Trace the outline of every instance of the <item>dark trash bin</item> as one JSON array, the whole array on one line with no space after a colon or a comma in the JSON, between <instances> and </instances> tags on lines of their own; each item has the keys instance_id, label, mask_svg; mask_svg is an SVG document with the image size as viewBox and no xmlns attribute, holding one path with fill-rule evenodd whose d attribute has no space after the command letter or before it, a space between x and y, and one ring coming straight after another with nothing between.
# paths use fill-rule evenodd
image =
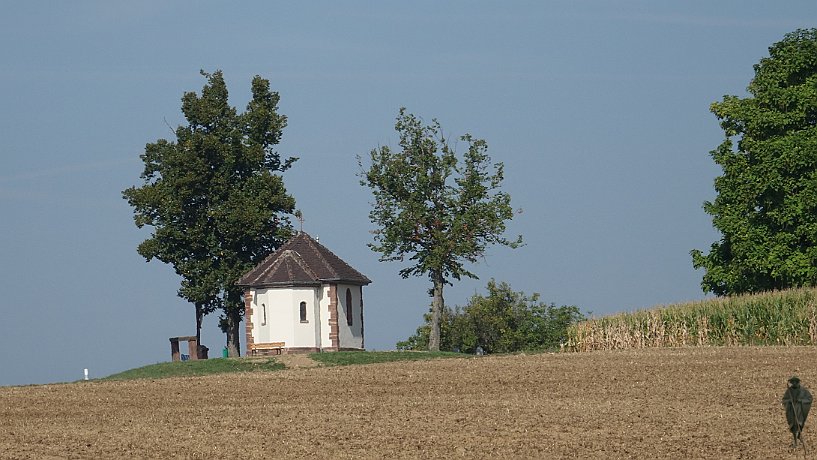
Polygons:
<instances>
[{"instance_id":1,"label":"dark trash bin","mask_svg":"<svg viewBox=\"0 0 817 460\"><path fill-rule=\"evenodd\" d=\"M209 348L205 346L199 344L198 349L199 359L208 359L208 356Z\"/></svg>"}]
</instances>

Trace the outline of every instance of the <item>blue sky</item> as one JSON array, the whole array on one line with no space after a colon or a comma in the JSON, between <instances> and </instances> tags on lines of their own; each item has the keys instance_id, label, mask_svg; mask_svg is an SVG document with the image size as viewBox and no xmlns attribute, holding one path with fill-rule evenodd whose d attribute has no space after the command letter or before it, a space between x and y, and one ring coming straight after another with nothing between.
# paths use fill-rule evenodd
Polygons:
<instances>
[{"instance_id":1,"label":"blue sky","mask_svg":"<svg viewBox=\"0 0 817 460\"><path fill-rule=\"evenodd\" d=\"M506 165L505 189L521 212L509 226L509 236L522 233L528 245L519 249L495 248L473 269L482 279L464 281L445 291L448 305L462 305L492 278L559 305L572 304L598 315L701 298L700 273L691 268L690 249L706 250L718 237L700 206L714 195L712 180L719 172L708 154L723 138L709 105L726 94L744 95L756 62L787 32L816 25L817 5L814 1L760 1L334 2L88 1L84 2L6 2L0 19L0 127L0 385L76 380L89 367L92 378L169 359L168 337L195 333L193 308L176 297L179 279L161 262L145 263L134 248L149 232L137 229L120 191L139 182L144 144L173 135L168 126L181 125L180 98L185 91L199 91L205 82L198 70L223 70L234 106L244 109L252 75L267 77L281 96L280 110L290 119L278 152L301 158L283 177L306 219L305 230L374 281L365 291L367 346L384 350L413 333L429 303L426 279L400 279L398 263L380 263L368 248L370 191L358 185L356 157L382 145L396 146L394 120L401 106L427 120L437 118L452 137L468 132L488 141L491 158ZM202 342L217 352L225 343L214 315L205 321Z\"/></svg>"}]
</instances>

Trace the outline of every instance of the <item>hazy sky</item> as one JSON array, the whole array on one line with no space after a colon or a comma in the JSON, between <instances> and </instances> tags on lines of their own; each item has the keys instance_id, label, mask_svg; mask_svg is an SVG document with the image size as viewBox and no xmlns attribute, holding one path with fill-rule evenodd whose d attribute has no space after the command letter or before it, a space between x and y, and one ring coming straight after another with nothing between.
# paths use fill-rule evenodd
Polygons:
<instances>
[{"instance_id":1,"label":"hazy sky","mask_svg":"<svg viewBox=\"0 0 817 460\"><path fill-rule=\"evenodd\" d=\"M144 144L173 136L169 126L181 125L180 99L184 91L200 91L205 82L198 71L223 69L234 107L245 109L252 75L261 74L281 96L280 111L289 118L279 153L301 158L283 177L306 219L305 230L374 281L364 290L367 347L383 351L414 332L429 304L427 279L400 279L398 263L379 263L370 249L369 190L358 185L356 157L382 145L397 146L394 121L400 106L429 121L436 117L450 136L468 133L487 140L491 157L506 164L506 189L521 212L509 226L508 236L522 233L528 245L519 249L495 248L473 269L482 279L464 281L445 291L448 305L463 304L492 278L558 305L571 304L598 315L701 298L700 273L691 268L690 249L707 249L718 237L700 205L714 196L712 180L719 172L708 154L723 138L709 105L726 94L744 95L755 64L787 32L817 24L817 1L659 1L417 2L225 2L193 1L4 2L0 16L0 265L0 385L79 380L85 367L93 377L170 359L168 337L195 333L193 308L176 297L179 280L171 268L157 261L146 263L135 248L150 233L137 229L120 191L139 182ZM203 343L219 356L224 339L214 314L204 322Z\"/></svg>"}]
</instances>

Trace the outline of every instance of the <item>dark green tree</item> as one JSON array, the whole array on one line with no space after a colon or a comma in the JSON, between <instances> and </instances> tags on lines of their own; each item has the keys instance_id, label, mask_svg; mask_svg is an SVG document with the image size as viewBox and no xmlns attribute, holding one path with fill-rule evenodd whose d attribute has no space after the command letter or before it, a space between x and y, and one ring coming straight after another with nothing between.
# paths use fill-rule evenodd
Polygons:
<instances>
[{"instance_id":1,"label":"dark green tree","mask_svg":"<svg viewBox=\"0 0 817 460\"><path fill-rule=\"evenodd\" d=\"M220 325L226 334L230 357L239 355L239 325L243 311L242 291L234 283L244 273L281 244L291 233L291 225L287 215L294 211L294 200L287 192L279 172L286 171L296 159L290 158L282 162L274 147L279 141L287 118L277 112L279 95L271 91L267 80L257 76L252 79L252 97L243 114L228 104L228 92L221 70L210 74L201 71L207 80L200 96L193 92L184 93L181 107L188 124L175 129L175 141L163 139L147 144L141 158L144 163L141 186L127 188L122 195L133 208L136 226L153 226L152 235L138 246L137 251L149 261L155 258L172 265L182 280L178 295L196 305L196 333L199 338L202 317L220 308L222 315Z\"/></svg>"},{"instance_id":2,"label":"dark green tree","mask_svg":"<svg viewBox=\"0 0 817 460\"><path fill-rule=\"evenodd\" d=\"M474 294L465 307L445 308L441 317L441 350L474 353L477 347L481 347L487 353L504 353L558 348L565 339L567 327L585 318L577 306L565 306L557 307L553 304L546 304L539 301L539 293L528 296L521 292L513 291L510 285L504 282L500 283L490 280L487 285L488 295ZM424 349L429 339L431 314L425 316L425 324L419 327L414 335L405 341L397 344L399 349Z\"/></svg>"},{"instance_id":3,"label":"dark green tree","mask_svg":"<svg viewBox=\"0 0 817 460\"><path fill-rule=\"evenodd\" d=\"M477 278L463 266L465 262L473 263L483 256L488 245L498 244L515 248L521 244L521 236L514 240L504 238L505 222L513 218L509 194L499 191L503 178L503 163L491 164L486 143L467 134L459 138L469 145L461 160L444 136L440 125L435 119L429 127L401 108L394 128L399 134L400 151L393 152L388 146L371 150L369 167L365 168L360 157L361 185L370 187L375 199L370 215L371 221L379 227L374 233L375 243L368 246L381 254L380 261L402 261L408 256L413 265L400 271L401 277L428 275L432 284L432 313L429 350L440 350L440 316L444 309L443 286L464 276Z\"/></svg>"},{"instance_id":4,"label":"dark green tree","mask_svg":"<svg viewBox=\"0 0 817 460\"><path fill-rule=\"evenodd\" d=\"M794 31L769 48L769 55L754 66L755 74L747 89L749 97L724 96L723 100L712 104L711 111L716 115L725 134L725 140L710 154L724 173L715 179L716 199L704 204L705 211L713 217L713 225L722 235L705 256L699 249L691 251L694 267L706 269L701 285L704 291L722 295L754 292L817 284L817 29Z\"/></svg>"}]
</instances>

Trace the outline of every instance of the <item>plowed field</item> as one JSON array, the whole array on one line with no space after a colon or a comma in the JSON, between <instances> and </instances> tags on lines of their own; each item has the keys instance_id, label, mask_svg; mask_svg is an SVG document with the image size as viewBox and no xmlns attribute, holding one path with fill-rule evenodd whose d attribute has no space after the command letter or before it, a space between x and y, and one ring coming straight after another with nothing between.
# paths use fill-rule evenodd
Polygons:
<instances>
[{"instance_id":1,"label":"plowed field","mask_svg":"<svg viewBox=\"0 0 817 460\"><path fill-rule=\"evenodd\" d=\"M488 357L342 367L300 368L284 371L148 381L100 382L0 388L0 458L577 458L802 458L802 451L789 451L790 440L780 402L789 376L797 373L807 387L817 387L817 348L701 348ZM816 454L817 440L809 419L803 437Z\"/></svg>"}]
</instances>

